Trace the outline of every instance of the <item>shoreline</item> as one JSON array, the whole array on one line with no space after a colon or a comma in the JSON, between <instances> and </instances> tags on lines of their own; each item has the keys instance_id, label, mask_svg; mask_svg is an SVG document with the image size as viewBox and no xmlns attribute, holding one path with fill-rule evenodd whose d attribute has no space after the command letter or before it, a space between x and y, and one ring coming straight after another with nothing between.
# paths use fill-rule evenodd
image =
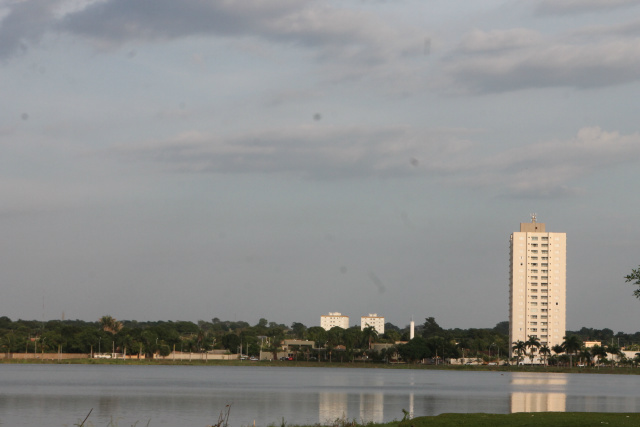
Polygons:
<instances>
[{"instance_id":1,"label":"shoreline","mask_svg":"<svg viewBox=\"0 0 640 427\"><path fill-rule=\"evenodd\" d=\"M590 374L640 375L640 368L624 367L584 367L522 366L457 365L390 364L365 363L353 362L317 362L295 361L225 361L211 360L207 361L199 360L194 361L161 359L157 360L113 359L99 359L79 358L75 359L48 360L44 359L0 359L0 364L59 364L82 365L173 366L255 366L262 367L329 368L358 369L441 370L476 372L510 372L543 373Z\"/></svg>"}]
</instances>

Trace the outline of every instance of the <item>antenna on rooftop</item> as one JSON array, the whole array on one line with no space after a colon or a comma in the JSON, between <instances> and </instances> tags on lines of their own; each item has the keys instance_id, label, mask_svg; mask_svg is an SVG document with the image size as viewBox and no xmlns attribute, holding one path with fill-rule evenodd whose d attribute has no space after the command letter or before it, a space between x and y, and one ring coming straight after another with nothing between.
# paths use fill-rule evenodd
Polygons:
<instances>
[{"instance_id":1,"label":"antenna on rooftop","mask_svg":"<svg viewBox=\"0 0 640 427\"><path fill-rule=\"evenodd\" d=\"M531 216L532 223L536 223L536 217L537 217L536 213L532 213Z\"/></svg>"}]
</instances>

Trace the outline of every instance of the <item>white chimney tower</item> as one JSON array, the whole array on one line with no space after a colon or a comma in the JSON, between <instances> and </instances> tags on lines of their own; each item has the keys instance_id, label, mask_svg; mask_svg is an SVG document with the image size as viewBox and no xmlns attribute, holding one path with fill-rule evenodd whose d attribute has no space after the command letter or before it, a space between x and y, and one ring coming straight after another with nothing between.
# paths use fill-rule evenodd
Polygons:
<instances>
[{"instance_id":1,"label":"white chimney tower","mask_svg":"<svg viewBox=\"0 0 640 427\"><path fill-rule=\"evenodd\" d=\"M410 327L410 340L414 338L414 332L415 324L412 317L411 316Z\"/></svg>"}]
</instances>

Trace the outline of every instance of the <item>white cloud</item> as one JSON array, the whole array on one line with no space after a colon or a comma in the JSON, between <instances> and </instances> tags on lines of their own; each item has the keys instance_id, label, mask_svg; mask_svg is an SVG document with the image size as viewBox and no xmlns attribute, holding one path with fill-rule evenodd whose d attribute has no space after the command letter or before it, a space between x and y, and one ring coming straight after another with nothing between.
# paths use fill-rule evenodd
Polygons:
<instances>
[{"instance_id":1,"label":"white cloud","mask_svg":"<svg viewBox=\"0 0 640 427\"><path fill-rule=\"evenodd\" d=\"M541 34L532 30L521 28L516 29L485 31L475 30L465 35L461 41L459 49L464 52L473 53L473 52L494 51L528 47L540 44L543 38Z\"/></svg>"},{"instance_id":2,"label":"white cloud","mask_svg":"<svg viewBox=\"0 0 640 427\"><path fill-rule=\"evenodd\" d=\"M36 44L49 32L61 32L86 40L99 50L106 52L133 43L162 43L194 37L207 37L228 41L231 49L237 48L238 44L249 41L280 47L290 52L298 50L321 65L323 78L332 82L366 78L378 81L384 80L389 91L401 92L420 83L420 69L406 63L406 56L422 57L425 33L408 25L399 25L365 10L300 0L245 0L238 2L219 0L184 0L178 3L173 0L29 0L12 7L0 28L0 58L7 58Z\"/></svg>"},{"instance_id":3,"label":"white cloud","mask_svg":"<svg viewBox=\"0 0 640 427\"><path fill-rule=\"evenodd\" d=\"M535 11L541 15L560 15L593 12L598 12L610 10L622 7L633 6L640 4L639 0L560 0L541 0L536 2L535 7Z\"/></svg>"},{"instance_id":4,"label":"white cloud","mask_svg":"<svg viewBox=\"0 0 640 427\"><path fill-rule=\"evenodd\" d=\"M374 129L356 127L337 129L318 126L308 126L278 130L269 130L227 138L196 132L188 132L164 141L150 141L146 144L133 146L122 145L114 151L123 158L157 162L165 165L169 170L183 172L246 173L282 173L308 178L346 178L356 176L383 176L412 174L421 169L429 173L437 173L441 159L457 155L467 143L463 136L469 132L462 130L443 130L427 132L420 135L402 127L390 127Z\"/></svg>"},{"instance_id":5,"label":"white cloud","mask_svg":"<svg viewBox=\"0 0 640 427\"><path fill-rule=\"evenodd\" d=\"M70 14L59 24L62 29L93 40L103 46L108 45L115 46L132 41L155 41L201 35L220 37L253 37L272 42L316 50L319 58L329 58L333 61L358 61L369 65L380 63L421 48L416 32L406 28L397 29L371 14L333 7L322 4L296 0L276 0L267 2L256 0L246 0L241 2L189 0L180 1L179 7L173 0L109 0L90 5L79 12ZM407 34L416 36L415 43L407 39Z\"/></svg>"},{"instance_id":6,"label":"white cloud","mask_svg":"<svg viewBox=\"0 0 640 427\"><path fill-rule=\"evenodd\" d=\"M383 176L399 176L422 174L452 185L477 188L504 195L524 197L551 197L575 194L583 191L579 183L581 178L602 172L624 164L636 163L640 157L640 134L621 135L617 132L607 132L598 127L587 127L579 130L576 136L569 140L547 141L486 155L484 148L469 139L472 131L450 129L421 131L400 127L370 129L358 128L328 129L310 126L297 128L248 134L227 138L195 132L186 133L164 141L150 141L143 145L129 146L122 145L114 150L117 155L125 159L162 164L166 170L174 172L223 173L276 173L316 179L348 179L352 177Z\"/></svg>"},{"instance_id":7,"label":"white cloud","mask_svg":"<svg viewBox=\"0 0 640 427\"><path fill-rule=\"evenodd\" d=\"M457 158L455 163L448 165L455 183L487 188L495 188L507 195L527 197L535 196L542 197L558 196L578 193L584 191L579 183L581 178L606 171L621 165L638 163L640 156L640 134L621 135L617 132L607 132L598 127L587 127L579 130L575 137L566 141L548 141L504 151L495 155L487 156L475 162L469 157Z\"/></svg>"},{"instance_id":8,"label":"white cloud","mask_svg":"<svg viewBox=\"0 0 640 427\"><path fill-rule=\"evenodd\" d=\"M548 37L525 30L515 30L485 32L477 31L467 36L463 41L459 49L444 62L443 72L454 91L476 93L509 91L513 90L564 86L578 88L594 88L640 81L640 38L600 37L595 40L591 37L577 37L578 31L568 38Z\"/></svg>"}]
</instances>

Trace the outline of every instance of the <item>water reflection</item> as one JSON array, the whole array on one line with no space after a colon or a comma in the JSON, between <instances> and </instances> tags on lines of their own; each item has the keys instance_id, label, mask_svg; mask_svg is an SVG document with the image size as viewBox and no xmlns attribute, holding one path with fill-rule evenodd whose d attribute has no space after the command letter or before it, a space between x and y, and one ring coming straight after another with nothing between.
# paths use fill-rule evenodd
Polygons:
<instances>
[{"instance_id":1,"label":"water reflection","mask_svg":"<svg viewBox=\"0 0 640 427\"><path fill-rule=\"evenodd\" d=\"M318 422L322 424L338 419L348 416L347 415L348 402L346 393L331 393L323 392L319 394L319 417Z\"/></svg>"},{"instance_id":2,"label":"water reflection","mask_svg":"<svg viewBox=\"0 0 640 427\"><path fill-rule=\"evenodd\" d=\"M348 393L341 393L321 392L318 397L319 409L318 414L318 422L321 424L327 424L339 419L345 419L349 418L349 414L358 414L357 421L382 423L385 420L384 415L384 395L381 393L369 394L371 393L361 393L358 400L352 400L352 407L349 406L350 401Z\"/></svg>"},{"instance_id":3,"label":"water reflection","mask_svg":"<svg viewBox=\"0 0 640 427\"><path fill-rule=\"evenodd\" d=\"M514 373L511 380L511 385L512 391L510 395L510 405L511 413L522 412L562 412L566 411L566 396L567 376L562 374L554 375L542 376L538 374ZM527 391L517 391L522 389Z\"/></svg>"},{"instance_id":4,"label":"water reflection","mask_svg":"<svg viewBox=\"0 0 640 427\"><path fill-rule=\"evenodd\" d=\"M384 397L382 393L377 394L360 394L360 420L368 421L372 421L376 423L382 423L384 418L384 413L383 409L384 405Z\"/></svg>"},{"instance_id":5,"label":"water reflection","mask_svg":"<svg viewBox=\"0 0 640 427\"><path fill-rule=\"evenodd\" d=\"M384 422L402 418L407 411L410 417L446 413L497 413L549 411L634 412L640 410L640 392L636 376L612 375L519 373L307 368L150 366L132 367L126 366L0 365L0 426L71 425L82 420L93 407L90 421L95 425L108 425L113 418L121 425L144 424L150 419L153 426L171 425L200 426L213 424L227 405L231 405L231 419L234 425L257 426L280 425L283 419L287 424L327 424L339 419ZM61 421L52 424L51 419Z\"/></svg>"}]
</instances>

